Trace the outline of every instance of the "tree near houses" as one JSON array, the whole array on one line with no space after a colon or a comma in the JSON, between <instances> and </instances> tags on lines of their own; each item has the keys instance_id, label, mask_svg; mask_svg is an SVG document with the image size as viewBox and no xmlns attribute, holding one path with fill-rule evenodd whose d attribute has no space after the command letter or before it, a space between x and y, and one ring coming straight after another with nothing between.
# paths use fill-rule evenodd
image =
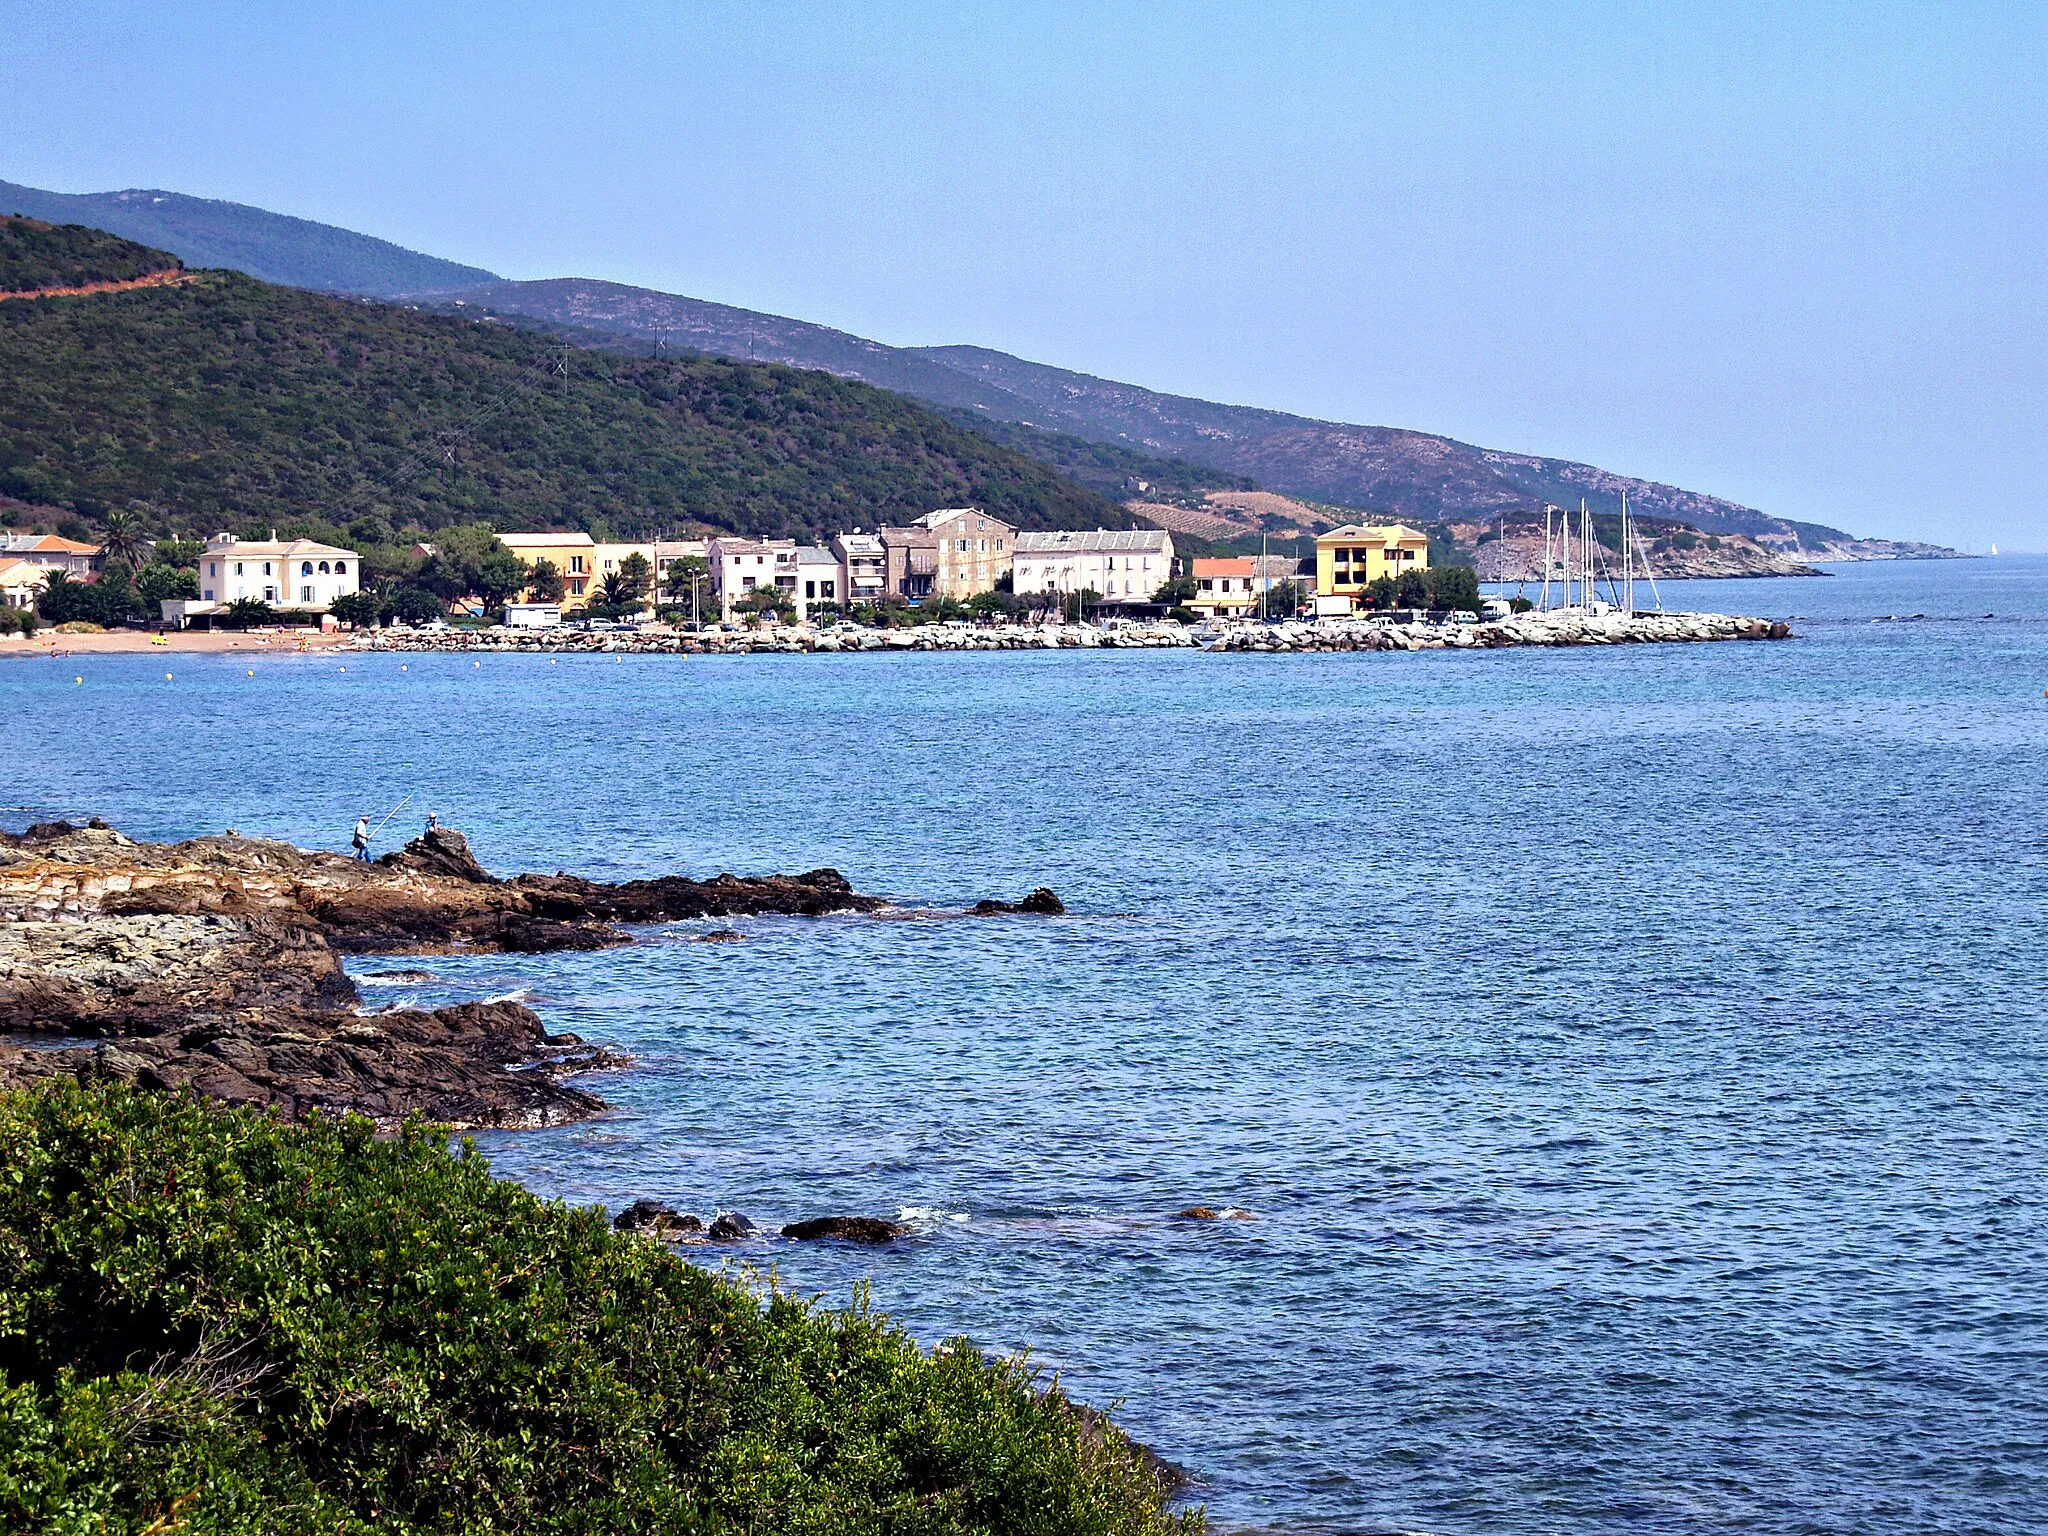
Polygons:
<instances>
[{"instance_id":1,"label":"tree near houses","mask_svg":"<svg viewBox=\"0 0 2048 1536\"><path fill-rule=\"evenodd\" d=\"M144 534L137 514L131 511L113 510L104 515L101 541L103 564L109 566L117 562L126 566L131 574L140 565L151 542Z\"/></svg>"},{"instance_id":2,"label":"tree near houses","mask_svg":"<svg viewBox=\"0 0 2048 1536\"><path fill-rule=\"evenodd\" d=\"M432 592L416 586L406 586L398 589L391 595L390 610L397 618L409 624L424 623L444 616L444 607Z\"/></svg>"},{"instance_id":3,"label":"tree near houses","mask_svg":"<svg viewBox=\"0 0 2048 1536\"><path fill-rule=\"evenodd\" d=\"M620 578L621 601L636 606L643 605L653 586L654 573L649 561L637 551L625 557L616 573Z\"/></svg>"},{"instance_id":4,"label":"tree near houses","mask_svg":"<svg viewBox=\"0 0 2048 1536\"><path fill-rule=\"evenodd\" d=\"M732 604L735 612L753 615L775 613L790 617L794 617L796 606L793 597L771 583L763 583L750 589Z\"/></svg>"},{"instance_id":5,"label":"tree near houses","mask_svg":"<svg viewBox=\"0 0 2048 1536\"><path fill-rule=\"evenodd\" d=\"M134 585L137 597L154 610L165 600L198 600L201 591L196 571L153 560L137 572Z\"/></svg>"},{"instance_id":6,"label":"tree near houses","mask_svg":"<svg viewBox=\"0 0 2048 1536\"><path fill-rule=\"evenodd\" d=\"M538 603L561 603L567 588L561 572L551 561L543 558L536 561L529 570L526 590L531 600Z\"/></svg>"},{"instance_id":7,"label":"tree near houses","mask_svg":"<svg viewBox=\"0 0 2048 1536\"><path fill-rule=\"evenodd\" d=\"M329 605L329 612L339 621L360 628L367 628L378 623L385 611L385 602L375 592L360 590L356 592L340 595Z\"/></svg>"},{"instance_id":8,"label":"tree near houses","mask_svg":"<svg viewBox=\"0 0 2048 1536\"><path fill-rule=\"evenodd\" d=\"M678 603L689 600L695 591L700 593L710 574L709 562L703 556L685 555L673 558L665 562L665 589L667 597Z\"/></svg>"}]
</instances>

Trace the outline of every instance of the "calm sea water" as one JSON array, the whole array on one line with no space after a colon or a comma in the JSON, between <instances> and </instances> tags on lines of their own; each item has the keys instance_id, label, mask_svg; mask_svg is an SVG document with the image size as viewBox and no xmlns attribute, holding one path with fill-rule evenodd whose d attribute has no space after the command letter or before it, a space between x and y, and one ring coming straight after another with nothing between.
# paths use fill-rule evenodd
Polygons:
<instances>
[{"instance_id":1,"label":"calm sea water","mask_svg":"<svg viewBox=\"0 0 2048 1536\"><path fill-rule=\"evenodd\" d=\"M11 817L102 813L137 836L180 837L227 827L341 848L352 819L407 796L468 832L488 864L608 875L833 867L919 910L1052 884L1075 911L1069 919L746 921L744 944L690 944L687 924L612 954L436 960L424 1003L522 991L552 1024L632 1048L641 1068L596 1082L619 1112L577 1129L486 1138L498 1168L545 1192L616 1205L641 1194L775 1224L821 1213L908 1213L924 1235L883 1252L773 1242L747 1253L793 1288L842 1300L860 1279L920 1337L1024 1349L1197 1475L1217 1526L1306 1531L1793 1533L2048 1531L2048 987L2041 791L2048 765L2048 559L1842 568L1834 579L1666 587L1666 604L1798 617L1799 642L1563 652L1226 658L1163 653L764 659L150 658L0 663ZM1170 1219L1196 1202L1253 1216L1202 1226Z\"/></svg>"}]
</instances>

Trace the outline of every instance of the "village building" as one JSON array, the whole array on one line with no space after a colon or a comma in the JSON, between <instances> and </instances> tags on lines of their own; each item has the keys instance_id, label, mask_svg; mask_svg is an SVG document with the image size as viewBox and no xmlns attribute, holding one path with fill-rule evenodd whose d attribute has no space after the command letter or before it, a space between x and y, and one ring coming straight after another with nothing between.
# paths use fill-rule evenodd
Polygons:
<instances>
[{"instance_id":1,"label":"village building","mask_svg":"<svg viewBox=\"0 0 2048 1536\"><path fill-rule=\"evenodd\" d=\"M930 529L919 526L884 526L877 533L885 554L885 589L887 594L916 602L935 594L938 566L938 538Z\"/></svg>"},{"instance_id":2,"label":"village building","mask_svg":"<svg viewBox=\"0 0 2048 1536\"><path fill-rule=\"evenodd\" d=\"M531 568L545 559L563 579L563 593L560 606L565 614L580 610L593 600L598 573L598 546L587 533L499 533L498 540L516 557Z\"/></svg>"},{"instance_id":3,"label":"village building","mask_svg":"<svg viewBox=\"0 0 2048 1536\"><path fill-rule=\"evenodd\" d=\"M808 620L814 607L820 604L839 605L841 589L840 559L832 549L821 546L798 546L793 591L798 620Z\"/></svg>"},{"instance_id":4,"label":"village building","mask_svg":"<svg viewBox=\"0 0 2048 1536\"><path fill-rule=\"evenodd\" d=\"M711 591L722 618L731 621L735 604L758 585L774 586L793 596L795 591L797 560L794 539L756 540L722 536L707 540L706 558L710 568Z\"/></svg>"},{"instance_id":5,"label":"village building","mask_svg":"<svg viewBox=\"0 0 2048 1536\"><path fill-rule=\"evenodd\" d=\"M258 601L275 608L293 611L325 611L336 599L360 591L360 572L357 552L305 539L244 541L222 532L210 539L199 559L200 601L196 604L182 603L177 617L186 618L243 600Z\"/></svg>"},{"instance_id":6,"label":"village building","mask_svg":"<svg viewBox=\"0 0 2048 1536\"><path fill-rule=\"evenodd\" d=\"M1016 536L1014 590L1020 597L1093 591L1103 603L1118 604L1148 604L1171 574L1174 556L1171 534L1162 529L1100 530L1089 531L1022 532Z\"/></svg>"},{"instance_id":7,"label":"village building","mask_svg":"<svg viewBox=\"0 0 2048 1536\"><path fill-rule=\"evenodd\" d=\"M47 584L53 567L0 554L0 607L31 611Z\"/></svg>"},{"instance_id":8,"label":"village building","mask_svg":"<svg viewBox=\"0 0 2048 1536\"><path fill-rule=\"evenodd\" d=\"M1342 599L1354 608L1365 588L1382 576L1398 577L1406 571L1429 569L1428 535L1399 524L1379 527L1344 525L1317 536L1316 590L1319 613L1333 600Z\"/></svg>"},{"instance_id":9,"label":"village building","mask_svg":"<svg viewBox=\"0 0 2048 1536\"><path fill-rule=\"evenodd\" d=\"M1258 612L1255 557L1223 558L1198 558L1190 562L1190 576L1197 590L1185 605L1200 616L1211 618L1241 617Z\"/></svg>"},{"instance_id":10,"label":"village building","mask_svg":"<svg viewBox=\"0 0 2048 1536\"><path fill-rule=\"evenodd\" d=\"M935 540L936 559L931 594L961 601L996 589L1002 579L1012 574L1016 528L974 507L940 509L915 520L913 525L927 530Z\"/></svg>"},{"instance_id":11,"label":"village building","mask_svg":"<svg viewBox=\"0 0 2048 1536\"><path fill-rule=\"evenodd\" d=\"M101 551L98 546L64 538L53 534L0 534L0 562L16 561L48 570L62 570L75 579L88 579L101 565Z\"/></svg>"},{"instance_id":12,"label":"village building","mask_svg":"<svg viewBox=\"0 0 2048 1536\"><path fill-rule=\"evenodd\" d=\"M856 529L833 540L832 548L839 560L842 601L848 603L872 603L888 593L888 553L880 536Z\"/></svg>"}]
</instances>

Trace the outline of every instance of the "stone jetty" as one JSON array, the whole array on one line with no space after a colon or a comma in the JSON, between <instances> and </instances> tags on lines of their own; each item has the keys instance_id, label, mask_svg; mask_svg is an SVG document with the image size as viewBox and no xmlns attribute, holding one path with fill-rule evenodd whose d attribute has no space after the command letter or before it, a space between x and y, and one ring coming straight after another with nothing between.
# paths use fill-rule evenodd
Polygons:
<instances>
[{"instance_id":1,"label":"stone jetty","mask_svg":"<svg viewBox=\"0 0 2048 1536\"><path fill-rule=\"evenodd\" d=\"M591 632L579 629L378 630L355 636L356 649L377 652L424 652L570 654L852 654L1035 650L1184 649L1216 653L1269 652L1399 651L1786 639L1792 634L1784 622L1709 613L1530 613L1488 622L1444 622L1365 615L1284 623L1220 622L1192 626L1170 623L1116 625L933 624L888 630L844 624L822 628L800 625L692 632L651 625L635 630Z\"/></svg>"},{"instance_id":2,"label":"stone jetty","mask_svg":"<svg viewBox=\"0 0 2048 1536\"><path fill-rule=\"evenodd\" d=\"M1395 623L1350 619L1269 625L1236 625L1214 639L1208 648L1219 651L1310 651L1475 649L1791 639L1791 628L1783 622L1715 614L1629 614L1531 613L1485 623Z\"/></svg>"}]
</instances>

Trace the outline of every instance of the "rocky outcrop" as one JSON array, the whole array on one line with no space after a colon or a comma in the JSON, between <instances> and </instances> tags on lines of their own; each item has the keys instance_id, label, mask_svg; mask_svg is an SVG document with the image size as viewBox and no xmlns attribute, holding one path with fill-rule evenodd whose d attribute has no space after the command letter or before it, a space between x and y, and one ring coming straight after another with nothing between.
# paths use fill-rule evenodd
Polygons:
<instances>
[{"instance_id":1,"label":"rocky outcrop","mask_svg":"<svg viewBox=\"0 0 2048 1536\"><path fill-rule=\"evenodd\" d=\"M642 1197L614 1218L613 1227L615 1231L646 1236L669 1242L695 1242L704 1240L704 1223L694 1215L681 1213L652 1199Z\"/></svg>"},{"instance_id":2,"label":"rocky outcrop","mask_svg":"<svg viewBox=\"0 0 2048 1536\"><path fill-rule=\"evenodd\" d=\"M44 1049L0 1042L0 1087L69 1074L200 1093L297 1115L355 1109L388 1126L414 1113L457 1126L539 1126L587 1117L604 1104L564 1078L624 1061L569 1035L550 1035L533 1012L512 1002L362 1015L360 994L341 966L345 954L601 948L631 941L619 924L712 916L873 911L883 903L855 892L837 871L760 878L660 879L605 885L564 874L500 880L481 867L459 832L439 828L374 864L235 835L168 845L135 842L101 823L81 828L58 822L0 836L0 1032L108 1042L100 1049Z\"/></svg>"},{"instance_id":3,"label":"rocky outcrop","mask_svg":"<svg viewBox=\"0 0 2048 1536\"><path fill-rule=\"evenodd\" d=\"M1038 887L1020 901L1013 902L990 898L976 902L967 912L971 916L1008 915L1012 914L1063 915L1066 909L1057 894L1048 888Z\"/></svg>"},{"instance_id":4,"label":"rocky outcrop","mask_svg":"<svg viewBox=\"0 0 2048 1536\"><path fill-rule=\"evenodd\" d=\"M780 1229L780 1236L795 1240L810 1240L829 1239L864 1244L881 1244L909 1235L912 1229L884 1218L857 1216L835 1216L815 1218L786 1225Z\"/></svg>"}]
</instances>

